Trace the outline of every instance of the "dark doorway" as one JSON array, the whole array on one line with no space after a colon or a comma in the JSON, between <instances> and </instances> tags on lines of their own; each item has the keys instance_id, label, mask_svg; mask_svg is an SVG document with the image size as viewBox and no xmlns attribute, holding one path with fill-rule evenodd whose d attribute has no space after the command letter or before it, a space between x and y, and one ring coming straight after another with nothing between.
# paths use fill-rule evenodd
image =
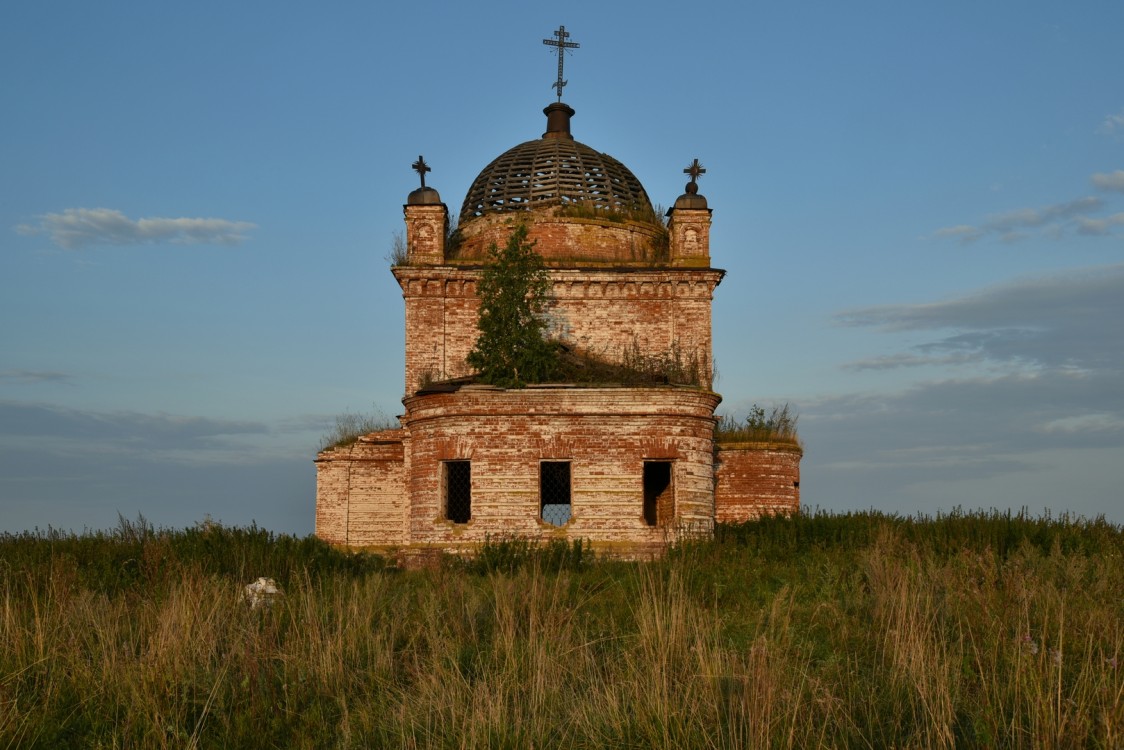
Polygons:
<instances>
[{"instance_id":1,"label":"dark doorway","mask_svg":"<svg viewBox=\"0 0 1124 750\"><path fill-rule=\"evenodd\" d=\"M471 517L471 466L470 461L443 461L443 486L445 513L446 518L455 523L467 523Z\"/></svg>"},{"instance_id":2,"label":"dark doorway","mask_svg":"<svg viewBox=\"0 0 1124 750\"><path fill-rule=\"evenodd\" d=\"M662 526L671 522L674 516L674 499L672 483L672 463L667 461L645 461L643 468L643 516L646 524L650 526Z\"/></svg>"}]
</instances>

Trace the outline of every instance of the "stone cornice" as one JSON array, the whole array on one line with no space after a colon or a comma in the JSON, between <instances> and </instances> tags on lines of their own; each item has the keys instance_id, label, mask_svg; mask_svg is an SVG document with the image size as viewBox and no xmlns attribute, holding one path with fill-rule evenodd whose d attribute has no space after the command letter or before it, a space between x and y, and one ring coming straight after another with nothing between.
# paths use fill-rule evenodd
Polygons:
<instances>
[{"instance_id":1,"label":"stone cornice","mask_svg":"<svg viewBox=\"0 0 1124 750\"><path fill-rule=\"evenodd\" d=\"M803 445L785 441L749 441L727 442L715 439L715 448L719 451L770 451L794 453L803 456Z\"/></svg>"},{"instance_id":2,"label":"stone cornice","mask_svg":"<svg viewBox=\"0 0 1124 750\"><path fill-rule=\"evenodd\" d=\"M560 417L589 418L669 417L703 419L714 422L714 410L722 400L720 394L706 389L683 386L606 386L575 387L569 384L541 384L532 388L512 389L474 385L451 392L418 392L402 399L407 412L404 421L406 428L436 418L453 418L533 415L537 419L548 419Z\"/></svg>"},{"instance_id":3,"label":"stone cornice","mask_svg":"<svg viewBox=\"0 0 1124 750\"><path fill-rule=\"evenodd\" d=\"M666 298L681 297L709 298L726 273L720 269L629 268L625 269L547 269L552 284L551 297L558 299ZM397 266L392 271L405 296L463 297L475 295L475 286L483 266L469 268L446 266Z\"/></svg>"}]
</instances>

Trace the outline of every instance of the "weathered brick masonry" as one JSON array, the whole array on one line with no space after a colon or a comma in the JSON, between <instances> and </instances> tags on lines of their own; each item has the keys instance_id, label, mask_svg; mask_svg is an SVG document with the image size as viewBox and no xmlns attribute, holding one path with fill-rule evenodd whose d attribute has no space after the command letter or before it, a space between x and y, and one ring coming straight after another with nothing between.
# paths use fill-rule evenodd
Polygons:
<instances>
[{"instance_id":1,"label":"weathered brick masonry","mask_svg":"<svg viewBox=\"0 0 1124 750\"><path fill-rule=\"evenodd\" d=\"M405 529L409 511L409 500L405 490L404 430L386 430L362 437L353 444L321 453L317 461L317 489L316 527L318 535L326 539L356 546L381 545L404 545L410 541Z\"/></svg>"},{"instance_id":2,"label":"weathered brick masonry","mask_svg":"<svg viewBox=\"0 0 1124 750\"><path fill-rule=\"evenodd\" d=\"M376 432L317 456L316 534L333 543L410 550L465 550L495 535L588 540L601 548L658 549L684 534L710 534L716 522L749 520L765 513L790 513L799 509L799 446L776 443L714 445L715 409L722 398L711 390L708 374L695 386L630 387L547 384L508 390L472 383L466 358L476 342L479 305L475 290L490 244L503 245L518 222L524 224L551 278L546 309L548 334L581 353L613 361L629 352L695 360L707 374L712 364L711 303L724 272L710 266L710 211L694 180L702 171L696 161L686 193L674 202L665 227L655 216L643 187L621 163L573 140L568 125L574 110L558 102L547 108L548 129L542 140L520 144L493 161L474 182L462 208L456 241L450 241L448 210L435 189L423 186L411 193L405 208L406 254L392 269L403 293L406 331L404 412L399 429Z\"/></svg>"},{"instance_id":3,"label":"weathered brick masonry","mask_svg":"<svg viewBox=\"0 0 1124 750\"><path fill-rule=\"evenodd\" d=\"M481 261L486 258L489 247L494 244L503 247L518 219L531 226L530 240L536 243L536 249L547 263L582 264L614 264L636 262L655 262L659 251L661 230L649 223L557 215L553 213L521 216L514 220L510 214L487 214L468 222L461 230L461 244L451 256L456 259Z\"/></svg>"},{"instance_id":4,"label":"weathered brick masonry","mask_svg":"<svg viewBox=\"0 0 1124 750\"><path fill-rule=\"evenodd\" d=\"M715 521L721 523L742 522L773 514L790 514L798 511L800 503L800 464L802 449L797 445L773 442L720 444L716 447L715 486Z\"/></svg>"},{"instance_id":5,"label":"weathered brick masonry","mask_svg":"<svg viewBox=\"0 0 1124 750\"><path fill-rule=\"evenodd\" d=\"M646 354L666 353L676 346L684 356L694 356L707 366L713 361L711 334L711 301L724 272L711 269L551 269L550 299L547 310L548 333L594 356L616 360L631 346ZM477 338L478 301L474 292L480 269L449 266L395 267L394 274L402 288L406 312L406 389L408 393L429 382L471 374L465 361Z\"/></svg>"}]
</instances>

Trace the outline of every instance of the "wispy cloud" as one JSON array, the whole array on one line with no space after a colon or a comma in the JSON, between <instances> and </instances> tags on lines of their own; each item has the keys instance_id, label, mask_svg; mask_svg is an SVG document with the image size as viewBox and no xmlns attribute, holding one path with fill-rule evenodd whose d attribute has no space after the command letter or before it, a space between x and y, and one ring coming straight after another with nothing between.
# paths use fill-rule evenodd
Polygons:
<instances>
[{"instance_id":1,"label":"wispy cloud","mask_svg":"<svg viewBox=\"0 0 1124 750\"><path fill-rule=\"evenodd\" d=\"M57 405L0 401L0 437L87 441L96 440L102 449L154 450L192 450L222 446L224 438L239 435L262 435L269 432L269 427L259 422L170 415L165 413L107 412L74 409Z\"/></svg>"},{"instance_id":2,"label":"wispy cloud","mask_svg":"<svg viewBox=\"0 0 1124 750\"><path fill-rule=\"evenodd\" d=\"M982 361L982 356L976 353L966 353L946 354L937 356L908 353L900 353L859 360L842 365L842 369L858 371L867 370L888 370L909 367L958 365Z\"/></svg>"},{"instance_id":3,"label":"wispy cloud","mask_svg":"<svg viewBox=\"0 0 1124 750\"><path fill-rule=\"evenodd\" d=\"M956 225L936 230L933 236L937 238L948 238L957 239L965 243L973 241L982 237L986 232L979 227L968 225Z\"/></svg>"},{"instance_id":4,"label":"wispy cloud","mask_svg":"<svg viewBox=\"0 0 1124 750\"><path fill-rule=\"evenodd\" d=\"M10 382L31 384L40 383L64 383L72 381L72 376L66 373L51 371L36 371L17 369L0 371L0 382Z\"/></svg>"},{"instance_id":5,"label":"wispy cloud","mask_svg":"<svg viewBox=\"0 0 1124 750\"><path fill-rule=\"evenodd\" d=\"M1074 416L1065 416L1042 423L1039 427L1040 432L1069 434L1082 433L1117 433L1124 432L1124 415L1115 414L1098 411L1094 411Z\"/></svg>"},{"instance_id":6,"label":"wispy cloud","mask_svg":"<svg viewBox=\"0 0 1124 750\"><path fill-rule=\"evenodd\" d=\"M1117 133L1124 132L1124 108L1120 112L1108 115L1098 128L1097 132L1106 135L1112 135Z\"/></svg>"},{"instance_id":7,"label":"wispy cloud","mask_svg":"<svg viewBox=\"0 0 1124 750\"><path fill-rule=\"evenodd\" d=\"M977 224L959 224L937 229L929 236L934 239L950 239L968 244L992 235L1005 243L1014 243L1037 235L1059 240L1070 233L1088 236L1102 236L1112 234L1114 227L1124 225L1124 214L1118 213L1105 217L1090 215L1105 207L1104 200L1095 196L1086 196L1079 199L1032 208L1023 208L991 215ZM1090 175L1090 181L1097 190L1124 193L1124 169L1095 174ZM1124 132L1124 111L1119 115L1121 132Z\"/></svg>"},{"instance_id":8,"label":"wispy cloud","mask_svg":"<svg viewBox=\"0 0 1124 750\"><path fill-rule=\"evenodd\" d=\"M982 225L986 231L1009 232L1024 228L1040 227L1054 221L1069 218L1082 213L1098 209L1104 204L1098 197L1088 196L1076 200L1034 208L1025 208L990 216Z\"/></svg>"},{"instance_id":9,"label":"wispy cloud","mask_svg":"<svg viewBox=\"0 0 1124 750\"><path fill-rule=\"evenodd\" d=\"M45 234L56 244L63 248L72 249L94 245L120 245L165 243L188 244L212 244L237 245L246 239L246 233L256 227L254 223L213 218L171 218L155 217L132 220L118 210L103 208L69 208L60 213L50 213L40 216L37 224L23 224L16 227L16 231L24 235Z\"/></svg>"},{"instance_id":10,"label":"wispy cloud","mask_svg":"<svg viewBox=\"0 0 1124 750\"><path fill-rule=\"evenodd\" d=\"M837 477L850 472L883 497L900 486L922 482L1007 475L1041 468L1029 456L1041 451L1099 449L1124 446L1124 393L1117 374L1097 373L1090 374L1057 372L923 382L897 393L842 395L799 404L803 438L817 448L815 463ZM1104 470L1120 474L1120 466L1105 466Z\"/></svg>"},{"instance_id":11,"label":"wispy cloud","mask_svg":"<svg viewBox=\"0 0 1124 750\"><path fill-rule=\"evenodd\" d=\"M1076 220L1077 224L1077 233L1090 236L1101 236L1111 234L1111 227L1124 225L1124 212L1120 212L1107 217L1101 218L1078 217Z\"/></svg>"},{"instance_id":12,"label":"wispy cloud","mask_svg":"<svg viewBox=\"0 0 1124 750\"><path fill-rule=\"evenodd\" d=\"M315 454L316 435L280 435L272 425L249 420L128 411L78 409L58 404L0 400L0 530L16 530L49 524L59 528L99 528L115 522L119 511L129 518L140 512L157 524L187 526L208 514L224 522L240 525L266 521L272 529L310 533L315 474L308 463Z\"/></svg>"},{"instance_id":13,"label":"wispy cloud","mask_svg":"<svg viewBox=\"0 0 1124 750\"><path fill-rule=\"evenodd\" d=\"M1098 221L1085 215L1103 208L1104 202L1096 196L1089 196L1078 199L1034 208L1023 208L988 216L985 220L976 225L961 224L937 229L931 236L938 239L955 239L964 245L988 236L997 236L1002 242L1013 243L1033 236L1036 232L1055 239L1064 236L1069 230L1082 233L1083 221ZM1098 183L1094 175L1094 184Z\"/></svg>"},{"instance_id":14,"label":"wispy cloud","mask_svg":"<svg viewBox=\"0 0 1124 750\"><path fill-rule=\"evenodd\" d=\"M1021 280L991 287L963 297L932 303L882 306L845 310L836 316L842 325L879 328L888 331L948 331L948 335L915 347L912 353L880 361L885 366L905 366L931 362L930 357L963 357L966 362L975 357L995 362L1022 363L1036 367L1124 373L1124 328L1118 322L1124 318L1124 263ZM866 367L878 366L879 360L866 360Z\"/></svg>"},{"instance_id":15,"label":"wispy cloud","mask_svg":"<svg viewBox=\"0 0 1124 750\"><path fill-rule=\"evenodd\" d=\"M987 492L998 484L1020 487L1022 504L1095 514L1109 509L1116 500L1093 488L1118 486L1124 479L1124 466L1110 457L1124 447L1124 337L1119 322L1124 316L1124 263L1012 281L949 300L923 304L889 305L848 310L837 315L841 324L892 332L915 332L930 339L900 352L850 363L848 370L963 365L965 369L894 392L838 395L800 404L802 436L814 448L803 469L809 483L830 486L834 501L865 508L871 497L892 497L897 508L911 504L925 512L984 501L986 497L958 497L956 488ZM1058 495L1059 476L1081 476L1070 494Z\"/></svg>"},{"instance_id":16,"label":"wispy cloud","mask_svg":"<svg viewBox=\"0 0 1124 750\"><path fill-rule=\"evenodd\" d=\"M1117 170L1110 173L1096 173L1091 176L1091 181L1095 187L1102 190L1124 192L1124 170Z\"/></svg>"}]
</instances>

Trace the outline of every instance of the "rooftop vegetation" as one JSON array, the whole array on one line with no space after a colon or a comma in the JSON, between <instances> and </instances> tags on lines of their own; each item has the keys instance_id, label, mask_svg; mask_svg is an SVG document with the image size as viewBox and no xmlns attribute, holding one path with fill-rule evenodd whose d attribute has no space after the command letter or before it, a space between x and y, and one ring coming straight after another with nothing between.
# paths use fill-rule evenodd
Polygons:
<instances>
[{"instance_id":1,"label":"rooftop vegetation","mask_svg":"<svg viewBox=\"0 0 1124 750\"><path fill-rule=\"evenodd\" d=\"M322 437L318 449L324 451L349 445L357 441L359 437L370 433L399 427L397 421L377 411L372 414L346 412L337 416L334 423Z\"/></svg>"},{"instance_id":2,"label":"rooftop vegetation","mask_svg":"<svg viewBox=\"0 0 1124 750\"><path fill-rule=\"evenodd\" d=\"M385 259L392 267L397 267L406 266L410 263L408 247L406 242L405 235L401 232L397 232L393 234L391 247Z\"/></svg>"},{"instance_id":3,"label":"rooftop vegetation","mask_svg":"<svg viewBox=\"0 0 1124 750\"><path fill-rule=\"evenodd\" d=\"M561 204L557 210L557 216L603 220L621 223L629 221L634 221L654 225L662 228L666 228L666 219L661 211L650 204L637 204L632 206L600 204L589 201L574 201Z\"/></svg>"},{"instance_id":4,"label":"rooftop vegetation","mask_svg":"<svg viewBox=\"0 0 1124 750\"><path fill-rule=\"evenodd\" d=\"M714 434L716 442L720 444L751 442L763 442L786 443L799 446L800 442L797 430L798 415L791 412L789 404L774 406L770 412L754 403L744 421L738 421L727 415L720 416Z\"/></svg>"},{"instance_id":5,"label":"rooftop vegetation","mask_svg":"<svg viewBox=\"0 0 1124 750\"><path fill-rule=\"evenodd\" d=\"M667 351L652 353L642 351L636 339L631 344L623 348L617 357L582 354L561 343L556 343L559 365L556 377L559 382L594 385L599 384L612 384L630 386L679 385L709 388L713 378L713 370L706 358L695 351L685 352L675 343Z\"/></svg>"}]
</instances>

